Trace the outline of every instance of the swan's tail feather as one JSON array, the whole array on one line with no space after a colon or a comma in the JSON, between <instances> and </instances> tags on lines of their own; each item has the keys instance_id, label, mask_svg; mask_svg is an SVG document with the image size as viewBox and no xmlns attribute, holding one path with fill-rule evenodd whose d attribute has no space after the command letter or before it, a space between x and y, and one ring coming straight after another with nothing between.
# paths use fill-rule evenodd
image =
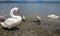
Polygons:
<instances>
[{"instance_id":1,"label":"swan's tail feather","mask_svg":"<svg viewBox=\"0 0 60 36\"><path fill-rule=\"evenodd\" d=\"M7 27L4 22L2 22L0 23L3 27Z\"/></svg>"}]
</instances>

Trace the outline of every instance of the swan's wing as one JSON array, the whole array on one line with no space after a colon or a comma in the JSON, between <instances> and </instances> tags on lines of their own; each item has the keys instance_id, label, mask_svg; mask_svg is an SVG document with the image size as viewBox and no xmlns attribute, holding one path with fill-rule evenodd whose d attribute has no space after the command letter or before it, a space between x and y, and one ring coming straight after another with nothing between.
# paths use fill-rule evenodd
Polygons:
<instances>
[{"instance_id":1,"label":"swan's wing","mask_svg":"<svg viewBox=\"0 0 60 36\"><path fill-rule=\"evenodd\" d=\"M5 19L7 20L3 23L6 23L6 25L13 26L17 24L16 19L11 18L7 18L9 19Z\"/></svg>"},{"instance_id":2,"label":"swan's wing","mask_svg":"<svg viewBox=\"0 0 60 36\"><path fill-rule=\"evenodd\" d=\"M15 22L16 20L17 19L9 18L4 21L6 22Z\"/></svg>"}]
</instances>

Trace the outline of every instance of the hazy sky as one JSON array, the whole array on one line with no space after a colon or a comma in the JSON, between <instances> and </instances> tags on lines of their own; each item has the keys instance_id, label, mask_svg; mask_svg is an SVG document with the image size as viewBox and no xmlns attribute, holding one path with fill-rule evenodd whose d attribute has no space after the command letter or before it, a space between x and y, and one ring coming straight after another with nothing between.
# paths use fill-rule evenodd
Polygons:
<instances>
[{"instance_id":1,"label":"hazy sky","mask_svg":"<svg viewBox=\"0 0 60 36\"><path fill-rule=\"evenodd\" d=\"M0 0L1 1L60 1L60 0Z\"/></svg>"}]
</instances>

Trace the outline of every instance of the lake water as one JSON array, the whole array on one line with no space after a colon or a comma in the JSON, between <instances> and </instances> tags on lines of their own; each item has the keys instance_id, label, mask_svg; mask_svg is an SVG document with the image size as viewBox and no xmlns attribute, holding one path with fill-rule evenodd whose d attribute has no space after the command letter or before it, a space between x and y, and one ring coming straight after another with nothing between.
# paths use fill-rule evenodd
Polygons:
<instances>
[{"instance_id":1,"label":"lake water","mask_svg":"<svg viewBox=\"0 0 60 36\"><path fill-rule=\"evenodd\" d=\"M16 7L17 6L20 9L20 12L19 15L21 15L22 16L24 14L26 17L31 19L31 18L33 18L39 14L40 17L47 17L47 15L49 15L49 14L55 14L57 15L60 16L60 3L0 3L0 15L6 16L7 17L11 16L9 14L10 14L10 10L11 10L11 8ZM30 35L31 36L31 34L34 36L36 36L35 34L33 35L33 33L36 33L37 34L37 36L39 35L39 36L42 35L42 36L45 36L46 35L47 36L47 33L50 36L54 35L54 36L60 36L60 19L55 19L52 21L52 19L51 20L49 19L49 20L48 19L47 20L45 20L42 18L44 20L41 22L41 24L40 23L35 23L31 21L30 20L28 21L28 20L25 23L23 23L21 25L19 25L19 29L24 29L27 28L27 29L30 29L27 31L26 30L22 30L22 35L21 36L23 36L26 35L28 33L28 35ZM7 32L6 30L3 30L0 28L0 30L2 30L0 31L1 33L0 34L3 35L2 33L7 33L10 36L12 35L13 36L13 35L16 35L16 32L18 36L18 33L19 33L19 36L21 34L20 30L17 32L15 31L15 32L10 32L10 31ZM57 27L57 30L59 33L56 34L55 31ZM40 25L37 25L37 24L40 24ZM41 28L43 28L43 30ZM1 32L1 31L3 31L3 32ZM46 31L48 32L46 33ZM33 30L33 31L30 30ZM23 26L25 26L23 27ZM20 27L22 27L20 28ZM31 33L31 32L33 32ZM40 33L40 32L42 32ZM41 30L42 30L42 31ZM19 32L20 32L20 33ZM51 33L50 32L51 32ZM42 33L42 34L41 34Z\"/></svg>"},{"instance_id":2,"label":"lake water","mask_svg":"<svg viewBox=\"0 0 60 36\"><path fill-rule=\"evenodd\" d=\"M16 7L17 6L20 10L19 16L21 13L21 15L24 14L25 16L30 18L31 17L37 16L39 14L41 16L47 16L49 14L55 14L60 16L60 3L0 3L0 15L6 16L10 16L9 13L11 8Z\"/></svg>"}]
</instances>

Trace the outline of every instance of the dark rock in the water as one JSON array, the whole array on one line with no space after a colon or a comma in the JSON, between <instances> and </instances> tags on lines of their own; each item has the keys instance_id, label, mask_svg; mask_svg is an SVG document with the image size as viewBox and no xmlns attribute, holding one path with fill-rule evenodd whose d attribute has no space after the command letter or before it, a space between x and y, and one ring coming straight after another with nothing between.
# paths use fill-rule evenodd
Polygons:
<instances>
[{"instance_id":1,"label":"dark rock in the water","mask_svg":"<svg viewBox=\"0 0 60 36\"><path fill-rule=\"evenodd\" d=\"M55 33L60 33L60 29L56 29Z\"/></svg>"},{"instance_id":2,"label":"dark rock in the water","mask_svg":"<svg viewBox=\"0 0 60 36\"><path fill-rule=\"evenodd\" d=\"M36 20L32 20L37 23L37 22L41 22L42 21L38 19L34 19Z\"/></svg>"},{"instance_id":3,"label":"dark rock in the water","mask_svg":"<svg viewBox=\"0 0 60 36\"><path fill-rule=\"evenodd\" d=\"M22 18L23 23L24 22L26 21L26 17L24 15Z\"/></svg>"},{"instance_id":4,"label":"dark rock in the water","mask_svg":"<svg viewBox=\"0 0 60 36\"><path fill-rule=\"evenodd\" d=\"M41 20L37 19L37 22L41 22Z\"/></svg>"},{"instance_id":5,"label":"dark rock in the water","mask_svg":"<svg viewBox=\"0 0 60 36\"><path fill-rule=\"evenodd\" d=\"M15 27L11 28L1 27L5 30L14 31L14 30L18 30L20 29Z\"/></svg>"},{"instance_id":6,"label":"dark rock in the water","mask_svg":"<svg viewBox=\"0 0 60 36\"><path fill-rule=\"evenodd\" d=\"M7 19L3 16L0 16L0 21L3 22Z\"/></svg>"},{"instance_id":7,"label":"dark rock in the water","mask_svg":"<svg viewBox=\"0 0 60 36\"><path fill-rule=\"evenodd\" d=\"M23 19L21 20L24 22L27 20Z\"/></svg>"}]
</instances>

